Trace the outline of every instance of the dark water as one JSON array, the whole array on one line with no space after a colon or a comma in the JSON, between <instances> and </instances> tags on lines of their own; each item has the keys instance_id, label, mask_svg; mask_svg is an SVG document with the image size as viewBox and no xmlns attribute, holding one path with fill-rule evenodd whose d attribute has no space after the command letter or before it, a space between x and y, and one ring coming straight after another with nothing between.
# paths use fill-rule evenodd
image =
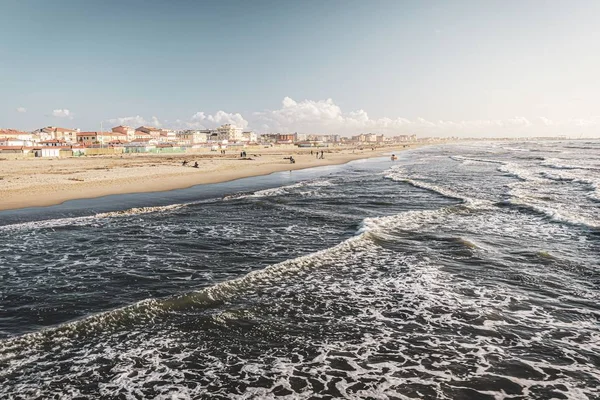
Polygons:
<instances>
[{"instance_id":1,"label":"dark water","mask_svg":"<svg viewBox=\"0 0 600 400\"><path fill-rule=\"evenodd\" d=\"M141 197L110 198L49 208L0 214L0 398L363 398L600 399L600 142L575 141L428 147L401 154L397 162L381 159L349 163L345 166L255 178L242 182L143 197L145 208L118 209Z\"/></svg>"}]
</instances>

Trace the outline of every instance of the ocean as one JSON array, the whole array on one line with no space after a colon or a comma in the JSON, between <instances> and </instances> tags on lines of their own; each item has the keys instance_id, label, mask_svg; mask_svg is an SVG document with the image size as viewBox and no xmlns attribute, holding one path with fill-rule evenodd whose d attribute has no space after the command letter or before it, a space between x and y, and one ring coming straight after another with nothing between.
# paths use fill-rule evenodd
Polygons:
<instances>
[{"instance_id":1,"label":"ocean","mask_svg":"<svg viewBox=\"0 0 600 400\"><path fill-rule=\"evenodd\" d=\"M492 399L600 399L600 140L490 142L428 146L399 153L396 162L384 157L162 193L117 196L68 202L60 206L0 212L0 399L130 399L245 398Z\"/></svg>"}]
</instances>

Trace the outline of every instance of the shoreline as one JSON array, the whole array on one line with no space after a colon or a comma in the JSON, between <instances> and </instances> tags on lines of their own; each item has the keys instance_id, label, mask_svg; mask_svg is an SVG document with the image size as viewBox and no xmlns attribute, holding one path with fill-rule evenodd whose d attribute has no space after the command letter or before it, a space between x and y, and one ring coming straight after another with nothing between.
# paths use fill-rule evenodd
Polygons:
<instances>
[{"instance_id":1,"label":"shoreline","mask_svg":"<svg viewBox=\"0 0 600 400\"><path fill-rule=\"evenodd\" d=\"M55 206L71 200L90 199L112 195L159 192L164 192L206 184L222 183L244 178L271 174L277 172L297 170L323 166L344 164L356 160L383 156L390 153L413 149L423 144L411 144L404 147L379 148L366 150L348 149L324 149L324 159L318 159L310 153L311 149L283 148L261 149L248 149L248 156L252 160L246 160L230 155L223 157L212 154L200 154L188 153L161 155L134 155L55 159L0 160L0 211L16 210L25 208ZM199 168L181 166L183 159L191 163L198 162ZM285 157L293 156L297 163L291 164Z\"/></svg>"}]
</instances>

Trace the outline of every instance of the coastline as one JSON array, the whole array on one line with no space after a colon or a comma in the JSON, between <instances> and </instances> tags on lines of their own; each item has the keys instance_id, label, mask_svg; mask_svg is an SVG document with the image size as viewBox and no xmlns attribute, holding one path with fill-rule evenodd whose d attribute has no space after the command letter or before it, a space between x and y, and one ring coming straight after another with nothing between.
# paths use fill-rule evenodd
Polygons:
<instances>
[{"instance_id":1,"label":"coastline","mask_svg":"<svg viewBox=\"0 0 600 400\"><path fill-rule=\"evenodd\" d=\"M223 156L207 153L187 153L162 155L152 154L56 159L30 159L0 160L0 211L58 205L70 200L88 199L111 195L139 193L161 192L192 187L197 185L226 182L248 177L266 175L277 172L303 169L322 166L344 164L351 161L381 156L422 146L422 143L396 147L369 149L324 149L324 160L310 154L311 149L288 148L248 149L248 160L240 158L233 154ZM192 164L198 161L198 168L184 167L180 164L185 160ZM285 157L293 156L296 161L293 165Z\"/></svg>"}]
</instances>

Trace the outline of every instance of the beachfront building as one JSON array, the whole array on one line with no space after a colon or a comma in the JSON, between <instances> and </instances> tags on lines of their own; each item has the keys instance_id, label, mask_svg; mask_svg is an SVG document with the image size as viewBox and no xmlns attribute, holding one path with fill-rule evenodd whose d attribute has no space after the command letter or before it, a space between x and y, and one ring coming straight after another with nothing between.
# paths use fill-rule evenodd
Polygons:
<instances>
[{"instance_id":1,"label":"beachfront building","mask_svg":"<svg viewBox=\"0 0 600 400\"><path fill-rule=\"evenodd\" d=\"M242 132L242 137L241 141L249 143L254 143L258 142L258 135L253 131L244 131L246 132Z\"/></svg>"},{"instance_id":2,"label":"beachfront building","mask_svg":"<svg viewBox=\"0 0 600 400\"><path fill-rule=\"evenodd\" d=\"M120 133L126 135L126 140L129 141L133 140L135 137L135 129L131 127L127 126L119 125L120 126L113 127L111 130L116 133Z\"/></svg>"},{"instance_id":3,"label":"beachfront building","mask_svg":"<svg viewBox=\"0 0 600 400\"><path fill-rule=\"evenodd\" d=\"M175 131L162 129L161 128L160 135L158 138L160 143L174 143L178 141L178 137Z\"/></svg>"},{"instance_id":4,"label":"beachfront building","mask_svg":"<svg viewBox=\"0 0 600 400\"><path fill-rule=\"evenodd\" d=\"M89 132L82 132L78 133L77 138L77 142L81 144L88 145L107 145L112 142L123 142L127 141L127 134L118 132L102 132L93 131Z\"/></svg>"},{"instance_id":5,"label":"beachfront building","mask_svg":"<svg viewBox=\"0 0 600 400\"><path fill-rule=\"evenodd\" d=\"M277 134L277 139L276 143L281 144L292 144L296 142L296 135L295 133L293 134Z\"/></svg>"},{"instance_id":6,"label":"beachfront building","mask_svg":"<svg viewBox=\"0 0 600 400\"><path fill-rule=\"evenodd\" d=\"M0 146L5 147L13 147L34 146L35 142L32 140L25 140L14 137L0 137Z\"/></svg>"},{"instance_id":7,"label":"beachfront building","mask_svg":"<svg viewBox=\"0 0 600 400\"><path fill-rule=\"evenodd\" d=\"M411 134L413 135L398 135L393 137L392 140L395 142L416 142L417 140L417 138L415 134Z\"/></svg>"},{"instance_id":8,"label":"beachfront building","mask_svg":"<svg viewBox=\"0 0 600 400\"><path fill-rule=\"evenodd\" d=\"M130 141L134 141L140 139L154 139L150 134L145 132L136 130L134 133L134 138Z\"/></svg>"},{"instance_id":9,"label":"beachfront building","mask_svg":"<svg viewBox=\"0 0 600 400\"><path fill-rule=\"evenodd\" d=\"M131 141L130 143L131 145L146 146L155 146L159 143L158 140L150 137L148 138L137 138Z\"/></svg>"},{"instance_id":10,"label":"beachfront building","mask_svg":"<svg viewBox=\"0 0 600 400\"><path fill-rule=\"evenodd\" d=\"M177 132L177 143L184 146L191 146L197 144L204 143L208 143L208 137L211 131L201 130L185 130L183 131Z\"/></svg>"},{"instance_id":11,"label":"beachfront building","mask_svg":"<svg viewBox=\"0 0 600 400\"><path fill-rule=\"evenodd\" d=\"M110 131L112 132L99 132L98 135L98 142L101 144L108 144L111 142L124 142L128 141L128 136L126 133L118 132L114 132Z\"/></svg>"},{"instance_id":12,"label":"beachfront building","mask_svg":"<svg viewBox=\"0 0 600 400\"><path fill-rule=\"evenodd\" d=\"M216 129L217 137L217 141L227 141L232 143L241 141L243 137L242 134L242 129L238 128L234 125L230 124L224 124Z\"/></svg>"},{"instance_id":13,"label":"beachfront building","mask_svg":"<svg viewBox=\"0 0 600 400\"><path fill-rule=\"evenodd\" d=\"M278 134L266 133L264 134L262 134L259 139L261 143L268 144L273 144L277 142Z\"/></svg>"},{"instance_id":14,"label":"beachfront building","mask_svg":"<svg viewBox=\"0 0 600 400\"><path fill-rule=\"evenodd\" d=\"M157 139L161 136L162 130L158 128L151 127L145 126L141 126L135 129L136 133L139 132L147 133L148 134L153 138Z\"/></svg>"},{"instance_id":15,"label":"beachfront building","mask_svg":"<svg viewBox=\"0 0 600 400\"><path fill-rule=\"evenodd\" d=\"M77 135L77 142L86 145L94 144L98 144L99 143L98 138L98 132L79 132Z\"/></svg>"},{"instance_id":16,"label":"beachfront building","mask_svg":"<svg viewBox=\"0 0 600 400\"><path fill-rule=\"evenodd\" d=\"M79 129L59 128L61 127L48 126L34 131L34 134L38 135L41 141L54 140L60 140L64 141L68 143L76 143L78 140L77 134L81 131Z\"/></svg>"},{"instance_id":17,"label":"beachfront building","mask_svg":"<svg viewBox=\"0 0 600 400\"><path fill-rule=\"evenodd\" d=\"M19 140L26 141L35 141L36 137L31 133L21 131L13 129L0 129L0 137L2 138Z\"/></svg>"},{"instance_id":18,"label":"beachfront building","mask_svg":"<svg viewBox=\"0 0 600 400\"><path fill-rule=\"evenodd\" d=\"M68 145L67 141L55 139L51 139L44 141L40 141L39 145L43 147L67 147Z\"/></svg>"}]
</instances>

